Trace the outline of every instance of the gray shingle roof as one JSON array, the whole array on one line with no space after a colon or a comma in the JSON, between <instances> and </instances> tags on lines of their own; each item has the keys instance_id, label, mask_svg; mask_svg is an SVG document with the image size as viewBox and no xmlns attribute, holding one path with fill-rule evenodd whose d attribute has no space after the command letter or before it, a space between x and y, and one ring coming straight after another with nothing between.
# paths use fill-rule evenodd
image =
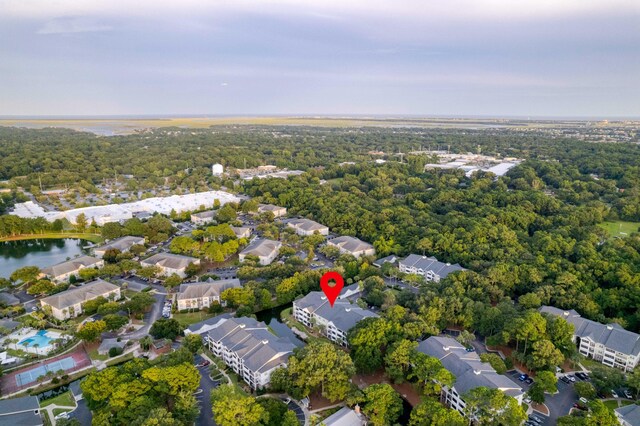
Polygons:
<instances>
[{"instance_id":1,"label":"gray shingle roof","mask_svg":"<svg viewBox=\"0 0 640 426\"><path fill-rule=\"evenodd\" d=\"M197 323L192 324L186 329L193 333L197 333L199 331L205 326L213 326L222 321L223 322L227 320L232 318L232 313L225 313L205 320Z\"/></svg>"},{"instance_id":2,"label":"gray shingle roof","mask_svg":"<svg viewBox=\"0 0 640 426\"><path fill-rule=\"evenodd\" d=\"M217 212L214 210L211 210L207 211L196 213L191 214L191 215L200 219L210 219L216 216Z\"/></svg>"},{"instance_id":3,"label":"gray shingle roof","mask_svg":"<svg viewBox=\"0 0 640 426\"><path fill-rule=\"evenodd\" d=\"M104 252L110 249L116 249L120 251L126 251L130 249L133 245L140 244L144 244L145 240L143 237L125 236L114 240L109 243L96 248L93 252Z\"/></svg>"},{"instance_id":4,"label":"gray shingle roof","mask_svg":"<svg viewBox=\"0 0 640 426\"><path fill-rule=\"evenodd\" d=\"M261 212L271 211L272 212L276 212L283 209L287 210L283 207L282 207L270 204L259 204L258 211Z\"/></svg>"},{"instance_id":5,"label":"gray shingle roof","mask_svg":"<svg viewBox=\"0 0 640 426\"><path fill-rule=\"evenodd\" d=\"M640 335L636 333L626 330L618 324L612 324L606 325L587 319L583 318L574 310L565 311L551 306L544 306L540 308L540 312L546 313L564 318L568 322L573 324L575 329L574 334L582 338L586 337L597 343L601 344L608 348L624 354L637 356L640 352Z\"/></svg>"},{"instance_id":6,"label":"gray shingle roof","mask_svg":"<svg viewBox=\"0 0 640 426\"><path fill-rule=\"evenodd\" d=\"M346 251L353 253L372 249L374 247L372 245L361 240L357 238L349 236L340 236L328 241L329 244L337 246Z\"/></svg>"},{"instance_id":7,"label":"gray shingle roof","mask_svg":"<svg viewBox=\"0 0 640 426\"><path fill-rule=\"evenodd\" d=\"M305 231L320 231L324 229L329 229L326 226L312 220L308 219L293 219L287 223L287 225L296 229L301 229Z\"/></svg>"},{"instance_id":8,"label":"gray shingle roof","mask_svg":"<svg viewBox=\"0 0 640 426\"><path fill-rule=\"evenodd\" d=\"M522 390L517 384L507 377L496 373L489 363L482 363L476 352L467 352L464 346L450 337L433 336L421 342L418 347L418 351L437 358L441 361L444 367L453 374L456 378L454 386L459 394L463 394L474 388L483 387L493 388L508 391L511 396L517 396L522 394Z\"/></svg>"},{"instance_id":9,"label":"gray shingle roof","mask_svg":"<svg viewBox=\"0 0 640 426\"><path fill-rule=\"evenodd\" d=\"M278 241L267 239L256 239L243 250L242 250L241 254L246 255L252 255L260 257L263 256L269 256L275 251L279 250L282 244Z\"/></svg>"},{"instance_id":10,"label":"gray shingle roof","mask_svg":"<svg viewBox=\"0 0 640 426\"><path fill-rule=\"evenodd\" d=\"M89 300L91 300L119 288L118 286L107 282L101 279L97 279L80 287L70 289L42 299L41 302L52 306L58 309L64 309L79 303L83 303Z\"/></svg>"},{"instance_id":11,"label":"gray shingle roof","mask_svg":"<svg viewBox=\"0 0 640 426\"><path fill-rule=\"evenodd\" d=\"M427 257L414 254L410 254L407 258L399 262L409 267L414 267L423 270L424 272L431 271L442 278L444 278L452 272L462 271L466 270L458 264L451 264L440 262L434 257Z\"/></svg>"},{"instance_id":12,"label":"gray shingle roof","mask_svg":"<svg viewBox=\"0 0 640 426\"><path fill-rule=\"evenodd\" d=\"M42 269L42 273L54 277L73 272L83 267L92 267L103 260L94 257L88 256L81 256L74 259L56 264L46 268Z\"/></svg>"},{"instance_id":13,"label":"gray shingle roof","mask_svg":"<svg viewBox=\"0 0 640 426\"><path fill-rule=\"evenodd\" d=\"M324 420L320 423L326 426L360 426L364 423L355 411L347 407L344 407Z\"/></svg>"},{"instance_id":14,"label":"gray shingle roof","mask_svg":"<svg viewBox=\"0 0 640 426\"><path fill-rule=\"evenodd\" d=\"M282 363L286 363L295 346L287 338L280 338L269 332L266 325L251 318L243 317L229 319L208 333L209 339L219 342L229 350L235 352L249 369L255 372L265 372Z\"/></svg>"},{"instance_id":15,"label":"gray shingle roof","mask_svg":"<svg viewBox=\"0 0 640 426\"><path fill-rule=\"evenodd\" d=\"M0 302L10 306L16 305L20 303L20 300L16 297L10 293L6 292L0 292Z\"/></svg>"},{"instance_id":16,"label":"gray shingle roof","mask_svg":"<svg viewBox=\"0 0 640 426\"><path fill-rule=\"evenodd\" d=\"M634 426L640 426L640 406L635 404L631 404L623 407L616 408L615 410L617 414L630 424Z\"/></svg>"},{"instance_id":17,"label":"gray shingle roof","mask_svg":"<svg viewBox=\"0 0 640 426\"><path fill-rule=\"evenodd\" d=\"M0 414L0 423L13 426L40 426L44 424L40 415L36 414L32 411L25 412L5 415Z\"/></svg>"},{"instance_id":18,"label":"gray shingle roof","mask_svg":"<svg viewBox=\"0 0 640 426\"><path fill-rule=\"evenodd\" d=\"M360 321L366 318L378 317L378 315L368 310L360 308L359 306L343 299L337 299L332 308L323 292L311 292L302 298L293 302L298 307L306 310L330 321L340 330L347 332L352 328Z\"/></svg>"},{"instance_id":19,"label":"gray shingle roof","mask_svg":"<svg viewBox=\"0 0 640 426\"><path fill-rule=\"evenodd\" d=\"M115 347L120 348L124 348L126 344L128 341L127 339L119 341L118 340L117 338L105 338L101 343L98 349L98 353L103 353L108 352L111 348Z\"/></svg>"},{"instance_id":20,"label":"gray shingle roof","mask_svg":"<svg viewBox=\"0 0 640 426\"><path fill-rule=\"evenodd\" d=\"M24 397L0 400L0 415L3 415L21 412L39 409L39 403L37 397L33 396Z\"/></svg>"},{"instance_id":21,"label":"gray shingle roof","mask_svg":"<svg viewBox=\"0 0 640 426\"><path fill-rule=\"evenodd\" d=\"M240 287L240 281L237 279L213 280L210 278L205 282L191 283L181 284L179 290L177 297L178 300L192 299L206 297L220 297L220 294L226 289L234 287Z\"/></svg>"},{"instance_id":22,"label":"gray shingle roof","mask_svg":"<svg viewBox=\"0 0 640 426\"><path fill-rule=\"evenodd\" d=\"M166 267L172 269L182 269L187 267L190 263L198 261L198 259L192 257L168 253L158 253L146 259L141 262L142 265L151 266L156 266Z\"/></svg>"}]
</instances>

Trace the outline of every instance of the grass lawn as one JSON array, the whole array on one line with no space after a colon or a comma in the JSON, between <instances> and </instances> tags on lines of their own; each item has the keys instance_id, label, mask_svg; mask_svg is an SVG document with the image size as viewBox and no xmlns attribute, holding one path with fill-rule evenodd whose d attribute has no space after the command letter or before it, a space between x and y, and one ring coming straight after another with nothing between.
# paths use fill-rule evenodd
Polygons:
<instances>
[{"instance_id":1,"label":"grass lawn","mask_svg":"<svg viewBox=\"0 0 640 426\"><path fill-rule=\"evenodd\" d=\"M45 407L53 404L72 408L76 406L75 400L69 391L55 397L41 402L40 405L41 407Z\"/></svg>"},{"instance_id":2,"label":"grass lawn","mask_svg":"<svg viewBox=\"0 0 640 426\"><path fill-rule=\"evenodd\" d=\"M92 360L97 360L104 361L110 358L108 354L104 355L100 355L98 352L98 345L87 350L87 352L89 356Z\"/></svg>"},{"instance_id":3,"label":"grass lawn","mask_svg":"<svg viewBox=\"0 0 640 426\"><path fill-rule=\"evenodd\" d=\"M72 410L68 409L56 408L52 410L53 412L54 417L55 417L60 414L65 412L69 412Z\"/></svg>"},{"instance_id":4,"label":"grass lawn","mask_svg":"<svg viewBox=\"0 0 640 426\"><path fill-rule=\"evenodd\" d=\"M607 230L610 236L612 237L629 235L634 232L639 231L640 223L636 222L618 221L608 221L597 225Z\"/></svg>"},{"instance_id":5,"label":"grass lawn","mask_svg":"<svg viewBox=\"0 0 640 426\"><path fill-rule=\"evenodd\" d=\"M614 400L606 400L608 401L603 401L604 405L611 410L618 408L618 401Z\"/></svg>"},{"instance_id":6,"label":"grass lawn","mask_svg":"<svg viewBox=\"0 0 640 426\"><path fill-rule=\"evenodd\" d=\"M192 324L211 318L217 314L212 314L205 311L195 311L197 312L181 313L177 313L173 315L173 318L177 320L184 328Z\"/></svg>"},{"instance_id":7,"label":"grass lawn","mask_svg":"<svg viewBox=\"0 0 640 426\"><path fill-rule=\"evenodd\" d=\"M94 243L100 243L104 241L101 235L97 234L84 233L68 232L61 233L54 233L32 234L25 234L0 238L0 242L11 241L23 240L36 239L49 239L72 238L86 240L90 241Z\"/></svg>"},{"instance_id":8,"label":"grass lawn","mask_svg":"<svg viewBox=\"0 0 640 426\"><path fill-rule=\"evenodd\" d=\"M42 414L43 418L43 424L46 426L52 425L51 420L47 411L44 410L40 412Z\"/></svg>"},{"instance_id":9,"label":"grass lawn","mask_svg":"<svg viewBox=\"0 0 640 426\"><path fill-rule=\"evenodd\" d=\"M130 360L134 358L134 356L133 352L129 352L124 355L122 355L118 357L113 358L105 363L107 366L111 366L120 364Z\"/></svg>"}]
</instances>

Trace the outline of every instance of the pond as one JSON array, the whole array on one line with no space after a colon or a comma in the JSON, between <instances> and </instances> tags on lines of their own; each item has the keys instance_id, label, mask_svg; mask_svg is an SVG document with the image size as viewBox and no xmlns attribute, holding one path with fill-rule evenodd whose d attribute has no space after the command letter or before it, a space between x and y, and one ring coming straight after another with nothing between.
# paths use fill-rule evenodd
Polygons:
<instances>
[{"instance_id":1,"label":"pond","mask_svg":"<svg viewBox=\"0 0 640 426\"><path fill-rule=\"evenodd\" d=\"M3 242L0 243L0 277L9 278L12 272L24 266L36 266L43 268L66 260L87 253L87 248L91 243L85 240L66 238L68 239L37 239Z\"/></svg>"},{"instance_id":2,"label":"pond","mask_svg":"<svg viewBox=\"0 0 640 426\"><path fill-rule=\"evenodd\" d=\"M271 309L260 311L256 315L257 320L263 322L272 329L275 334L280 337L286 337L295 345L298 347L305 345L293 332L289 327L280 320L282 311L293 306L291 302Z\"/></svg>"}]
</instances>

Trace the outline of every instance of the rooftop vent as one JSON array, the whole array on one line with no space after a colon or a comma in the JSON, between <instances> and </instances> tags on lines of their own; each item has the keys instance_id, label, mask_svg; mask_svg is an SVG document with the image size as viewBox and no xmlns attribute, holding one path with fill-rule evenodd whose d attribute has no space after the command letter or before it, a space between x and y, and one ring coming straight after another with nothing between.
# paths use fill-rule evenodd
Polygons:
<instances>
[{"instance_id":1,"label":"rooftop vent","mask_svg":"<svg viewBox=\"0 0 640 426\"><path fill-rule=\"evenodd\" d=\"M244 324L240 324L240 328L245 328L246 325Z\"/></svg>"},{"instance_id":2,"label":"rooftop vent","mask_svg":"<svg viewBox=\"0 0 640 426\"><path fill-rule=\"evenodd\" d=\"M449 351L450 349L451 348L447 346L443 346L443 350L445 351Z\"/></svg>"},{"instance_id":3,"label":"rooftop vent","mask_svg":"<svg viewBox=\"0 0 640 426\"><path fill-rule=\"evenodd\" d=\"M325 300L328 298L325 296L321 296L321 300Z\"/></svg>"},{"instance_id":4,"label":"rooftop vent","mask_svg":"<svg viewBox=\"0 0 640 426\"><path fill-rule=\"evenodd\" d=\"M350 312L351 310L351 308L345 308L346 313L347 312Z\"/></svg>"},{"instance_id":5,"label":"rooftop vent","mask_svg":"<svg viewBox=\"0 0 640 426\"><path fill-rule=\"evenodd\" d=\"M481 374L481 371L479 370L474 370L474 374L479 375Z\"/></svg>"},{"instance_id":6,"label":"rooftop vent","mask_svg":"<svg viewBox=\"0 0 640 426\"><path fill-rule=\"evenodd\" d=\"M448 261L446 264L447 266L451 266L451 265Z\"/></svg>"},{"instance_id":7,"label":"rooftop vent","mask_svg":"<svg viewBox=\"0 0 640 426\"><path fill-rule=\"evenodd\" d=\"M267 340L262 340L262 344L266 345L267 344L270 342Z\"/></svg>"},{"instance_id":8,"label":"rooftop vent","mask_svg":"<svg viewBox=\"0 0 640 426\"><path fill-rule=\"evenodd\" d=\"M613 326L611 325L607 325L607 329L609 330L613 330Z\"/></svg>"}]
</instances>

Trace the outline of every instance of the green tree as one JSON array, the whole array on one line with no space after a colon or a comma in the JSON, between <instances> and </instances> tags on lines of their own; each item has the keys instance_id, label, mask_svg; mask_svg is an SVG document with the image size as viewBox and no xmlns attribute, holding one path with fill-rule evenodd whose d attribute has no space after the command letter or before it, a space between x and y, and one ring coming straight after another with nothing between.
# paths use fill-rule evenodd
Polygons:
<instances>
[{"instance_id":1,"label":"green tree","mask_svg":"<svg viewBox=\"0 0 640 426\"><path fill-rule=\"evenodd\" d=\"M418 343L404 339L394 343L388 351L385 357L385 369L390 379L397 383L400 383L406 379L413 362L415 356Z\"/></svg>"},{"instance_id":2,"label":"green tree","mask_svg":"<svg viewBox=\"0 0 640 426\"><path fill-rule=\"evenodd\" d=\"M507 426L517 426L523 423L527 417L525 411L514 398L508 396L498 389L482 387L478 387L471 390L462 397L466 404L465 410L467 417L471 418L475 417L480 424L499 424Z\"/></svg>"},{"instance_id":3,"label":"green tree","mask_svg":"<svg viewBox=\"0 0 640 426\"><path fill-rule=\"evenodd\" d=\"M86 228L88 224L88 221L85 214L84 213L80 213L80 214L76 216L75 225L77 230L81 232L83 232Z\"/></svg>"},{"instance_id":4,"label":"green tree","mask_svg":"<svg viewBox=\"0 0 640 426\"><path fill-rule=\"evenodd\" d=\"M535 369L548 369L560 365L564 360L564 355L555 347L551 341L545 339L533 342L532 349L530 366Z\"/></svg>"},{"instance_id":5,"label":"green tree","mask_svg":"<svg viewBox=\"0 0 640 426\"><path fill-rule=\"evenodd\" d=\"M106 322L102 320L87 322L82 325L76 332L76 336L82 340L89 343L94 342L100 339L101 334L107 329Z\"/></svg>"},{"instance_id":6,"label":"green tree","mask_svg":"<svg viewBox=\"0 0 640 426\"><path fill-rule=\"evenodd\" d=\"M242 395L233 385L222 385L211 391L211 402L213 414L217 424L221 426L254 426L268 422L268 413L262 406L257 403L254 397Z\"/></svg>"},{"instance_id":7,"label":"green tree","mask_svg":"<svg viewBox=\"0 0 640 426\"><path fill-rule=\"evenodd\" d=\"M574 385L574 389L578 397L583 397L589 400L594 399L597 395L596 390L592 384L588 382L576 382Z\"/></svg>"},{"instance_id":8,"label":"green tree","mask_svg":"<svg viewBox=\"0 0 640 426\"><path fill-rule=\"evenodd\" d=\"M37 266L26 266L20 268L16 270L10 275L10 279L12 282L16 282L20 281L24 283L31 283L36 281L41 272Z\"/></svg>"},{"instance_id":9,"label":"green tree","mask_svg":"<svg viewBox=\"0 0 640 426\"><path fill-rule=\"evenodd\" d=\"M183 329L180 323L176 320L172 318L160 318L154 322L150 329L149 333L156 339L162 338L166 338L171 340L175 340L178 336L182 334Z\"/></svg>"},{"instance_id":10,"label":"green tree","mask_svg":"<svg viewBox=\"0 0 640 426\"><path fill-rule=\"evenodd\" d=\"M152 295L147 292L140 292L132 295L130 299L124 305L124 309L126 309L133 314L146 312L156 301L153 295Z\"/></svg>"},{"instance_id":11,"label":"green tree","mask_svg":"<svg viewBox=\"0 0 640 426\"><path fill-rule=\"evenodd\" d=\"M50 294L56 289L56 285L50 281L45 279L41 279L43 280L39 280L28 288L27 291L28 294L35 295Z\"/></svg>"},{"instance_id":12,"label":"green tree","mask_svg":"<svg viewBox=\"0 0 640 426\"><path fill-rule=\"evenodd\" d=\"M182 283L182 278L178 275L174 273L165 279L164 284L165 287L170 288L176 287Z\"/></svg>"},{"instance_id":13,"label":"green tree","mask_svg":"<svg viewBox=\"0 0 640 426\"><path fill-rule=\"evenodd\" d=\"M533 293L528 293L519 297L518 302L523 308L528 309L536 309L540 307L542 303L541 299L537 294Z\"/></svg>"},{"instance_id":14,"label":"green tree","mask_svg":"<svg viewBox=\"0 0 640 426\"><path fill-rule=\"evenodd\" d=\"M442 386L452 386L456 378L442 365L439 359L430 356L421 352L417 352L414 356L413 366L408 378L416 380L423 386L425 394L430 395L439 395L441 391Z\"/></svg>"},{"instance_id":15,"label":"green tree","mask_svg":"<svg viewBox=\"0 0 640 426\"><path fill-rule=\"evenodd\" d=\"M403 407L400 395L388 384L373 384L364 389L364 396L363 411L374 426L381 426L393 424L402 412Z\"/></svg>"},{"instance_id":16,"label":"green tree","mask_svg":"<svg viewBox=\"0 0 640 426\"><path fill-rule=\"evenodd\" d=\"M488 362L495 371L499 374L503 374L508 370L504 361L499 355L492 353L484 353L479 355L482 362Z\"/></svg>"},{"instance_id":17,"label":"green tree","mask_svg":"<svg viewBox=\"0 0 640 426\"><path fill-rule=\"evenodd\" d=\"M108 314L103 317L103 321L104 321L106 325L106 329L110 331L116 331L118 330L128 323L128 319L124 316L115 314Z\"/></svg>"},{"instance_id":18,"label":"green tree","mask_svg":"<svg viewBox=\"0 0 640 426\"><path fill-rule=\"evenodd\" d=\"M115 239L123 236L122 232L123 230L122 226L117 222L108 222L102 227L101 232L102 237L108 240Z\"/></svg>"},{"instance_id":19,"label":"green tree","mask_svg":"<svg viewBox=\"0 0 640 426\"><path fill-rule=\"evenodd\" d=\"M183 340L183 345L193 353L197 353L203 346L202 338L199 334L195 334L191 333L192 334L187 334Z\"/></svg>"},{"instance_id":20,"label":"green tree","mask_svg":"<svg viewBox=\"0 0 640 426\"><path fill-rule=\"evenodd\" d=\"M119 255L122 254L120 250L115 248L111 248L106 250L102 257L103 260L108 263L116 263Z\"/></svg>"},{"instance_id":21,"label":"green tree","mask_svg":"<svg viewBox=\"0 0 640 426\"><path fill-rule=\"evenodd\" d=\"M409 426L468 426L468 421L456 410L447 408L437 401L430 399L426 399L412 409L409 421Z\"/></svg>"},{"instance_id":22,"label":"green tree","mask_svg":"<svg viewBox=\"0 0 640 426\"><path fill-rule=\"evenodd\" d=\"M148 279L155 277L161 273L161 269L159 267L155 266L151 266L147 267L141 268L137 270L137 275L143 278Z\"/></svg>"},{"instance_id":23,"label":"green tree","mask_svg":"<svg viewBox=\"0 0 640 426\"><path fill-rule=\"evenodd\" d=\"M348 341L351 348L351 356L358 371L363 372L372 372L383 366L383 359L384 349L389 342L390 337L393 332L393 326L390 322L383 318L367 318L357 323L355 327L350 330L348 334Z\"/></svg>"},{"instance_id":24,"label":"green tree","mask_svg":"<svg viewBox=\"0 0 640 426\"><path fill-rule=\"evenodd\" d=\"M198 272L199 268L199 266L192 262L190 262L185 269L185 273L187 277L191 277L195 276Z\"/></svg>"},{"instance_id":25,"label":"green tree","mask_svg":"<svg viewBox=\"0 0 640 426\"><path fill-rule=\"evenodd\" d=\"M86 281L90 281L99 276L99 270L95 268L82 268L78 273L79 277L83 280Z\"/></svg>"},{"instance_id":26,"label":"green tree","mask_svg":"<svg viewBox=\"0 0 640 426\"><path fill-rule=\"evenodd\" d=\"M320 341L315 341L300 349L294 356L289 358L289 363L287 370L289 385L300 390L301 396L307 396L318 389L323 396L331 401L343 400L351 387L350 380L351 376L356 372L351 360L348 355L331 344Z\"/></svg>"}]
</instances>

